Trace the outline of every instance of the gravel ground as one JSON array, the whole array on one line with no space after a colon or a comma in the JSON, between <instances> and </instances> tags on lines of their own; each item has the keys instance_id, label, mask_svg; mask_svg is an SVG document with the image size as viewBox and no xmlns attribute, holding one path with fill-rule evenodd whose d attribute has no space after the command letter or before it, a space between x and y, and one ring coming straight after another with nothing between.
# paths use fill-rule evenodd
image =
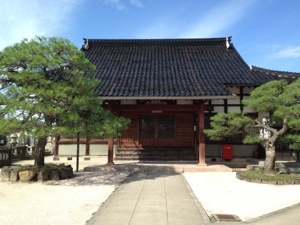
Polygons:
<instances>
[{"instance_id":1,"label":"gravel ground","mask_svg":"<svg viewBox=\"0 0 300 225\"><path fill-rule=\"evenodd\" d=\"M195 195L206 211L208 215L217 214L232 214L237 215L240 219L244 221L258 217L284 208L300 203L300 185L275 185L251 183L237 179L236 177L236 173L232 172L198 172L194 173L184 173L184 176L189 184Z\"/></svg>"},{"instance_id":2,"label":"gravel ground","mask_svg":"<svg viewBox=\"0 0 300 225\"><path fill-rule=\"evenodd\" d=\"M53 156L45 156L45 163L64 163L73 167L75 177L71 179L56 181L25 183L18 182L14 183L8 182L0 182L0 197L1 201L0 208L0 225L14 225L18 224L27 225L84 225L119 185L128 176L129 172L83 172L83 168L96 165L105 165L108 157L91 157L88 161L81 157L79 160L79 172L75 172L76 168L76 160L75 156L70 162L66 157L62 157L57 161L53 161ZM34 160L22 160L24 161L15 162L14 165L32 165Z\"/></svg>"},{"instance_id":3,"label":"gravel ground","mask_svg":"<svg viewBox=\"0 0 300 225\"><path fill-rule=\"evenodd\" d=\"M18 224L27 225L68 225L72 224L77 225L84 224L89 220L92 215L111 194L120 183L127 177L128 173L118 172L111 173L91 172L78 172L74 178L67 180L30 183L20 183L0 182L0 197L1 201L0 208L0 224L7 225L14 225Z\"/></svg>"},{"instance_id":4,"label":"gravel ground","mask_svg":"<svg viewBox=\"0 0 300 225\"><path fill-rule=\"evenodd\" d=\"M113 192L120 183L125 180L129 173L125 171L113 171L115 172L79 172L75 173L75 177L67 180L30 183L22 183L0 182L0 224L7 225L13 225L17 224L28 225L59 225L84 225L104 202ZM198 200L202 204L208 215L217 214L236 214L241 220L246 220L260 216L295 204L300 203L300 185L292 185L278 186L274 185L250 183L236 179L234 172L196 172L183 174ZM91 161L80 161L80 170L82 171L83 167L90 166L96 162L99 166L99 158ZM21 162L24 164L30 164L30 161ZM68 162L74 167L74 162Z\"/></svg>"}]
</instances>

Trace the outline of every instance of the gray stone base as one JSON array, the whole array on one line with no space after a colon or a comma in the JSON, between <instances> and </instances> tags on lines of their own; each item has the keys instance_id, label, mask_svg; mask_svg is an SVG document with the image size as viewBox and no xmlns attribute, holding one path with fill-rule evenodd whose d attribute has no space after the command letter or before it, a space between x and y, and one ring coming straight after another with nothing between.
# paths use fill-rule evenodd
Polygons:
<instances>
[{"instance_id":1,"label":"gray stone base","mask_svg":"<svg viewBox=\"0 0 300 225\"><path fill-rule=\"evenodd\" d=\"M46 165L42 167L34 166L7 166L2 168L1 171L0 176L0 180L5 182L9 181L13 182L20 181L26 182L33 181L39 181L56 180L72 178L74 176L73 173L73 168L69 165L59 164L61 165L50 164L46 164Z\"/></svg>"},{"instance_id":2,"label":"gray stone base","mask_svg":"<svg viewBox=\"0 0 300 225\"><path fill-rule=\"evenodd\" d=\"M238 179L250 182L257 183L269 184L276 185L300 185L300 177L297 179L298 178L286 180L279 180L279 181L263 179L255 178L250 178L244 175L243 172L238 172L237 171L236 176Z\"/></svg>"}]
</instances>

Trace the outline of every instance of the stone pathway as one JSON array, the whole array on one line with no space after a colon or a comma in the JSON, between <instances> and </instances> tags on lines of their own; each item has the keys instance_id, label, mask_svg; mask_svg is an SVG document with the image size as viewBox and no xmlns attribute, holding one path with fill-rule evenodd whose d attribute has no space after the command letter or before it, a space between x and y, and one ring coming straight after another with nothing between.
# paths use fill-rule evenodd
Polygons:
<instances>
[{"instance_id":1,"label":"stone pathway","mask_svg":"<svg viewBox=\"0 0 300 225\"><path fill-rule=\"evenodd\" d=\"M94 216L88 221L87 225L98 225L102 224L109 225L115 225L119 224L126 225L144 225L148 224L154 225L158 224L163 225L190 225L205 224L205 221L209 221L204 211L196 198L191 193L182 175L175 172L173 168L169 167L152 167L150 166L128 178L104 204Z\"/></svg>"}]
</instances>

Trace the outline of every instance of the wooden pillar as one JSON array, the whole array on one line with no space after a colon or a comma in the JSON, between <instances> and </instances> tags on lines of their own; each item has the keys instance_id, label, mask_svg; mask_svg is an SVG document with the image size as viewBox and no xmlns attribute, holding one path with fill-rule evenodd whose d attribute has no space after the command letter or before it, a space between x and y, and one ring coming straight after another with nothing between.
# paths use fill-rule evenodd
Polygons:
<instances>
[{"instance_id":1,"label":"wooden pillar","mask_svg":"<svg viewBox=\"0 0 300 225\"><path fill-rule=\"evenodd\" d=\"M108 160L107 165L114 165L113 156L114 152L113 154L113 149L114 139L112 138L108 138Z\"/></svg>"},{"instance_id":2,"label":"wooden pillar","mask_svg":"<svg viewBox=\"0 0 300 225\"><path fill-rule=\"evenodd\" d=\"M198 150L198 165L206 165L205 160L205 144L204 127L205 129L204 122L204 108L205 108L203 103L201 103L201 104L198 111L198 123L199 130L198 135L199 135L198 139L199 143Z\"/></svg>"}]
</instances>

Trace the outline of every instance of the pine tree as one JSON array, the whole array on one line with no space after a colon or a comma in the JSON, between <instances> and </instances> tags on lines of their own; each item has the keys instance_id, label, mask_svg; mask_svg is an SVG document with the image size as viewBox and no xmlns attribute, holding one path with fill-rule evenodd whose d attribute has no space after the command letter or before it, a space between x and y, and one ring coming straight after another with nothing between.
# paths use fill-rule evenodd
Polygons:
<instances>
[{"instance_id":1,"label":"pine tree","mask_svg":"<svg viewBox=\"0 0 300 225\"><path fill-rule=\"evenodd\" d=\"M13 133L24 133L38 139L38 141L35 152L35 165L44 165L44 153L47 137L50 135L73 135L79 132L85 136L118 136L127 125L128 123L127 119L117 117L112 114L103 108L101 99L93 92L99 83L99 80L94 78L95 66L90 63L83 53L73 44L65 38L53 37L49 38L43 37L37 37L31 40L25 39L19 43L4 49L0 54L0 125L2 133L10 134Z\"/></svg>"},{"instance_id":2,"label":"pine tree","mask_svg":"<svg viewBox=\"0 0 300 225\"><path fill-rule=\"evenodd\" d=\"M264 167L264 173L273 173L275 166L275 157L276 153L275 144L280 138L288 139L290 148L296 150L300 150L300 137L299 133L300 129L300 78L290 83L284 80L278 80L269 82L257 88L250 93L250 98L243 101L244 104L258 112L263 112L268 114L270 116L266 117L253 119L249 117L241 112L219 113L211 118L211 128L204 131L213 140L221 140L226 137L243 133L245 136L244 143L262 143L266 151L266 157ZM269 137L266 139L260 135L259 130L262 129L269 133Z\"/></svg>"}]
</instances>

